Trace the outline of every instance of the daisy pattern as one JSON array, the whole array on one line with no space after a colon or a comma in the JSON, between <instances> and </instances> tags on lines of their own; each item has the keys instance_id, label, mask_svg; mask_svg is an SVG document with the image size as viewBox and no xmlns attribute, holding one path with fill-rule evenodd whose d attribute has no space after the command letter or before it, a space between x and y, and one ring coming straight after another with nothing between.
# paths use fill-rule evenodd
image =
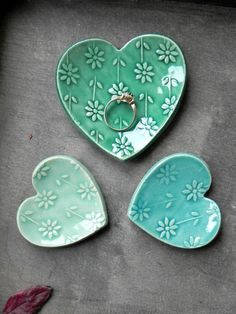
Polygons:
<instances>
[{"instance_id":1,"label":"daisy pattern","mask_svg":"<svg viewBox=\"0 0 236 314\"><path fill-rule=\"evenodd\" d=\"M165 102L163 103L161 107L163 110L163 114L166 115L170 115L173 111L175 108L175 104L176 98L177 97L173 96L170 98L165 98Z\"/></svg>"},{"instance_id":2,"label":"daisy pattern","mask_svg":"<svg viewBox=\"0 0 236 314\"><path fill-rule=\"evenodd\" d=\"M120 96L126 92L128 91L128 87L123 84L125 83L121 82L117 84L112 84L112 86L108 91L112 96L112 98L114 98L118 96ZM119 103L120 101L118 100L117 102Z\"/></svg>"},{"instance_id":3,"label":"daisy pattern","mask_svg":"<svg viewBox=\"0 0 236 314\"><path fill-rule=\"evenodd\" d=\"M158 221L158 228L157 226L156 231L160 232L160 238L167 238L165 239L169 240L171 236L175 236L176 235L176 231L175 231L178 227L175 223L175 219L173 219L169 220L168 217L165 217L163 221Z\"/></svg>"},{"instance_id":4,"label":"daisy pattern","mask_svg":"<svg viewBox=\"0 0 236 314\"><path fill-rule=\"evenodd\" d=\"M131 215L133 220L135 221L138 220L142 221L149 218L149 213L151 209L148 207L148 203L145 201L139 201L138 204L134 204L132 207L130 214Z\"/></svg>"},{"instance_id":5,"label":"daisy pattern","mask_svg":"<svg viewBox=\"0 0 236 314\"><path fill-rule=\"evenodd\" d=\"M37 197L35 201L38 203L38 207L40 208L44 207L46 209L50 208L49 207L54 205L54 201L58 198L57 197L52 191L49 191L43 190L42 193L38 193Z\"/></svg>"},{"instance_id":6,"label":"daisy pattern","mask_svg":"<svg viewBox=\"0 0 236 314\"><path fill-rule=\"evenodd\" d=\"M160 183L165 183L167 186L170 182L175 181L176 181L176 175L179 173L176 171L176 167L173 163L172 165L167 164L161 168L157 175L158 180L159 178Z\"/></svg>"},{"instance_id":7,"label":"daisy pattern","mask_svg":"<svg viewBox=\"0 0 236 314\"><path fill-rule=\"evenodd\" d=\"M57 220L51 221L53 220L49 219L45 222L42 222L41 225L42 225L38 230L41 232L43 237L48 237L50 239L54 238L59 236L59 230L62 228L59 224L58 226Z\"/></svg>"},{"instance_id":8,"label":"daisy pattern","mask_svg":"<svg viewBox=\"0 0 236 314\"><path fill-rule=\"evenodd\" d=\"M206 191L206 189L204 187L203 182L199 182L198 184L197 180L193 180L192 183L193 184L186 184L185 189L181 192L186 195L186 198L189 202L189 200L193 200L195 203L200 197L201 199Z\"/></svg>"},{"instance_id":9,"label":"daisy pattern","mask_svg":"<svg viewBox=\"0 0 236 314\"><path fill-rule=\"evenodd\" d=\"M105 60L103 56L104 56L104 51L98 49L100 48L96 47L94 49L90 47L88 47L88 51L85 54L85 56L87 59L86 63L90 65L93 70L97 68L102 68L102 64Z\"/></svg>"},{"instance_id":10,"label":"daisy pattern","mask_svg":"<svg viewBox=\"0 0 236 314\"><path fill-rule=\"evenodd\" d=\"M141 81L142 84L146 82L152 82L152 77L154 76L153 67L146 62L142 63L137 63L135 68L134 71L136 74L136 79Z\"/></svg>"},{"instance_id":11,"label":"daisy pattern","mask_svg":"<svg viewBox=\"0 0 236 314\"><path fill-rule=\"evenodd\" d=\"M91 200L91 198L95 196L97 191L95 187L92 183L83 183L85 184L80 184L80 188L76 191L80 194L82 200L83 199Z\"/></svg>"},{"instance_id":12,"label":"daisy pattern","mask_svg":"<svg viewBox=\"0 0 236 314\"><path fill-rule=\"evenodd\" d=\"M72 63L63 63L61 67L59 70L60 75L61 73L60 80L65 81L67 85L68 85L72 84L70 83L77 84L77 81L80 77L78 73L78 68L76 67L73 68L73 67Z\"/></svg>"},{"instance_id":13,"label":"daisy pattern","mask_svg":"<svg viewBox=\"0 0 236 314\"><path fill-rule=\"evenodd\" d=\"M88 102L88 106L85 107L86 112L86 116L90 118L94 122L98 120L103 121L102 116L104 112L103 111L104 106L100 104L99 103L97 100L93 101L89 100Z\"/></svg>"},{"instance_id":14,"label":"daisy pattern","mask_svg":"<svg viewBox=\"0 0 236 314\"><path fill-rule=\"evenodd\" d=\"M159 48L156 52L158 56L158 60L161 61L165 62L165 64L168 64L170 62L176 62L176 57L178 56L178 52L176 50L176 46L172 44L168 41L167 41L163 44L162 42L159 46Z\"/></svg>"},{"instance_id":15,"label":"daisy pattern","mask_svg":"<svg viewBox=\"0 0 236 314\"><path fill-rule=\"evenodd\" d=\"M85 215L85 220L83 221L83 225L90 231L95 231L102 227L105 223L105 218L104 214L97 212L92 212L90 213Z\"/></svg>"},{"instance_id":16,"label":"daisy pattern","mask_svg":"<svg viewBox=\"0 0 236 314\"><path fill-rule=\"evenodd\" d=\"M139 126L138 124L138 129L147 131L148 132L150 136L154 136L159 128L157 125L157 122L151 117L142 117Z\"/></svg>"},{"instance_id":17,"label":"daisy pattern","mask_svg":"<svg viewBox=\"0 0 236 314\"><path fill-rule=\"evenodd\" d=\"M115 143L112 144L113 148L112 152L113 151L116 154L120 154L121 156L121 157L129 155L133 152L134 149L132 145L129 141L127 137L123 136L122 135L120 132L118 138L115 139Z\"/></svg>"}]
</instances>

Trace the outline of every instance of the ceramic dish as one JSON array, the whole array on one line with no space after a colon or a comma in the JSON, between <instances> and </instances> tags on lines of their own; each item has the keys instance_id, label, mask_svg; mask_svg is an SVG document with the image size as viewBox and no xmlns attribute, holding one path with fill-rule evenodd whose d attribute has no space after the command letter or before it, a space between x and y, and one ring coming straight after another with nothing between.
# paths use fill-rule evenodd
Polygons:
<instances>
[{"instance_id":1,"label":"ceramic dish","mask_svg":"<svg viewBox=\"0 0 236 314\"><path fill-rule=\"evenodd\" d=\"M133 157L140 153L157 138L166 127L177 111L184 90L186 77L186 70L185 61L181 49L173 40L164 36L152 34L137 37L128 42L123 48L118 49L108 42L101 39L90 39L79 42L67 49L59 61L56 74L56 80L59 97L63 107L71 119L86 136L109 154L121 160L125 160ZM129 91L134 95L137 113L133 127L123 132L111 130L104 122L104 109L109 101L113 98L121 95ZM123 128L129 125L133 114L126 102L113 103L109 111L110 124L115 128Z\"/></svg>"},{"instance_id":2,"label":"ceramic dish","mask_svg":"<svg viewBox=\"0 0 236 314\"><path fill-rule=\"evenodd\" d=\"M17 224L20 232L24 238L35 245L47 247L54 247L63 246L77 242L93 234L103 227L107 224L107 217L104 200L101 192L95 180L89 171L79 162L75 159L67 156L53 156L42 161L35 169L32 176L32 183L34 188L37 193L35 196L28 198L20 205L17 215Z\"/></svg>"},{"instance_id":3,"label":"ceramic dish","mask_svg":"<svg viewBox=\"0 0 236 314\"><path fill-rule=\"evenodd\" d=\"M212 200L204 196L210 187L211 183L211 174L205 162L196 156L188 154L174 154L163 159L155 164L148 172L141 181L134 194L128 210L128 217L139 227L152 236L170 245L182 248L198 248L206 245L214 239L219 230L221 222L221 214L218 205Z\"/></svg>"}]
</instances>

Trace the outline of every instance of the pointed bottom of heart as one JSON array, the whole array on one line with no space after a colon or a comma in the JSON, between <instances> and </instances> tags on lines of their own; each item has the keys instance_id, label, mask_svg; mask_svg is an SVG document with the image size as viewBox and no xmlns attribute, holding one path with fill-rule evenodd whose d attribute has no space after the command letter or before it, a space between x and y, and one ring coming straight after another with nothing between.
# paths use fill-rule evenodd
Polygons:
<instances>
[{"instance_id":1,"label":"pointed bottom of heart","mask_svg":"<svg viewBox=\"0 0 236 314\"><path fill-rule=\"evenodd\" d=\"M198 248L209 244L216 236L220 228L221 222L221 214L218 205L211 199L204 197L205 193L209 190L211 183L211 175L208 167L204 161L195 155L181 153L168 156L155 164L147 173L141 181L132 198L128 211L128 216L131 221L146 232L157 239L167 244L181 248L190 249Z\"/></svg>"},{"instance_id":2,"label":"pointed bottom of heart","mask_svg":"<svg viewBox=\"0 0 236 314\"><path fill-rule=\"evenodd\" d=\"M33 187L37 193L35 196L26 199L20 206L17 213L17 224L20 232L25 239L31 243L39 246L48 247L58 247L72 244L82 240L92 235L107 225L108 220L104 200L99 187L92 175L80 162L73 158L68 156L53 156L42 161L35 169L32 176Z\"/></svg>"}]
</instances>

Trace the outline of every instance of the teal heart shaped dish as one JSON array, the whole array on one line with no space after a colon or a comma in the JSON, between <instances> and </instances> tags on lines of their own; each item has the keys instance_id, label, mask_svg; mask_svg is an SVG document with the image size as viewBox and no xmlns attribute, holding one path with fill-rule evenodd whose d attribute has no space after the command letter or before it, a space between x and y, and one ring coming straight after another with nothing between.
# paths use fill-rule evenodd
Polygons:
<instances>
[{"instance_id":1,"label":"teal heart shaped dish","mask_svg":"<svg viewBox=\"0 0 236 314\"><path fill-rule=\"evenodd\" d=\"M220 229L221 221L221 214L218 205L212 200L205 197L205 193L209 190L211 183L211 175L208 167L204 161L198 157L190 154L183 154L181 153L168 156L155 164L147 173L141 181L132 198L128 211L128 216L131 221L146 232L157 239L170 245L181 248L192 249L198 248L206 245L214 239Z\"/></svg>"},{"instance_id":2,"label":"teal heart shaped dish","mask_svg":"<svg viewBox=\"0 0 236 314\"><path fill-rule=\"evenodd\" d=\"M108 42L101 39L90 39L79 42L68 48L60 59L56 70L56 81L59 98L64 109L72 121L83 133L89 139L109 154L121 160L126 160L139 154L157 138L167 126L174 116L179 106L184 90L186 78L186 67L183 54L179 46L171 39L161 35L151 34L137 37L130 40L123 48L118 49ZM133 94L137 110L137 114L131 128L121 132L113 130L105 123L104 112L107 103L116 97L129 92ZM133 114L130 106L123 102L114 102L108 113L110 125L116 129L123 129L130 125Z\"/></svg>"}]
</instances>

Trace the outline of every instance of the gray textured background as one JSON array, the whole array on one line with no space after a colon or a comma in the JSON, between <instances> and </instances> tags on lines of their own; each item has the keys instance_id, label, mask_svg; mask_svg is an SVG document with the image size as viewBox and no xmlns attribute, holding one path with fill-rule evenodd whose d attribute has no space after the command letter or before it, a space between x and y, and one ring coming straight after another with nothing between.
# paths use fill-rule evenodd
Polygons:
<instances>
[{"instance_id":1,"label":"gray textured background","mask_svg":"<svg viewBox=\"0 0 236 314\"><path fill-rule=\"evenodd\" d=\"M48 284L54 287L54 296L41 312L50 314L95 313L122 313L142 314L146 313L217 314L236 314L236 215L235 166L236 46L236 8L228 8L176 2L114 1L99 1L82 3L78 1L36 1L22 1L21 5L12 8L1 18L0 29L0 252L0 308L8 296L17 290L38 283ZM188 85L182 107L167 131L145 152L135 160L122 163L109 157L81 135L69 120L60 106L55 87L54 74L58 58L69 45L82 39L92 37L101 37L120 47L133 37L141 34L154 32L169 36L176 40L182 48L186 58L188 69ZM222 231L214 242L208 247L194 251L186 251L170 247L157 241L140 230L126 218L126 211L132 194L143 175L153 164L165 155L181 151L200 154L210 167L213 178L213 185L209 194L219 205L223 213ZM110 222L109 226L94 237L71 247L58 249L46 249L33 246L24 240L18 232L15 221L16 210L22 201L34 193L31 184L31 174L38 161L55 154L69 154L82 161L93 173L105 196Z\"/></svg>"}]
</instances>

